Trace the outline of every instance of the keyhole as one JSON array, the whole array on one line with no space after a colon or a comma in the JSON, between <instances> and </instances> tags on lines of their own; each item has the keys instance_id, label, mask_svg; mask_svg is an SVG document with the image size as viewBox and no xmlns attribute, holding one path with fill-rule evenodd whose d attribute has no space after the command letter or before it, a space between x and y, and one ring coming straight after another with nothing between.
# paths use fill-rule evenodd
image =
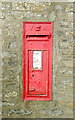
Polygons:
<instances>
[{"instance_id":1,"label":"keyhole","mask_svg":"<svg viewBox=\"0 0 75 120\"><path fill-rule=\"evenodd\" d=\"M34 74L32 74L32 77L34 77Z\"/></svg>"}]
</instances>

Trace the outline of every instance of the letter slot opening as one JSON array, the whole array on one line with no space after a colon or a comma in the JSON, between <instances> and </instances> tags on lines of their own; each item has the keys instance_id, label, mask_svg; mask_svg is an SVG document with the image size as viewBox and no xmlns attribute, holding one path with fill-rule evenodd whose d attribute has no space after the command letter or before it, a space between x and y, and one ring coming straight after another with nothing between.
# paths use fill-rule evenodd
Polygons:
<instances>
[{"instance_id":1,"label":"letter slot opening","mask_svg":"<svg viewBox=\"0 0 75 120\"><path fill-rule=\"evenodd\" d=\"M51 35L26 35L26 39L29 40L49 40L50 36Z\"/></svg>"}]
</instances>

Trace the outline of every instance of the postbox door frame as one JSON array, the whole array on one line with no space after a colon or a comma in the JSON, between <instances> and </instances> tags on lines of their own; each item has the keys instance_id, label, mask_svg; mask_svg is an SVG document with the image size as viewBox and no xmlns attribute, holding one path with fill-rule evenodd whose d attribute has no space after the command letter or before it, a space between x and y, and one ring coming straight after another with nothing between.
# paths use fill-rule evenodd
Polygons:
<instances>
[{"instance_id":1,"label":"postbox door frame","mask_svg":"<svg viewBox=\"0 0 75 120\"><path fill-rule=\"evenodd\" d=\"M48 96L39 96L33 95L35 96L29 96L28 98L28 87L27 89L28 81L28 69L27 71L28 67L28 62L27 64L28 60L28 50L30 49L26 49L25 36L25 24L27 23L31 23L35 24L35 22L23 22L23 45L22 43L23 47L23 50L22 48L23 51L22 50L23 53L23 60L22 58L23 64L22 63L23 68L23 72L22 70L23 74L23 100L45 100L50 101L52 98L52 30L51 33L51 39L49 39L49 42L50 46L48 50L48 56L49 54L48 59L49 64L48 69L48 78L49 76L48 83L49 81L48 88L49 88L48 91ZM40 49L39 47L35 48L37 47L33 48L33 50L44 50L42 49L44 48ZM51 22L36 22L37 25L37 23L40 24L38 23L45 24L47 23L47 24ZM31 48L30 50L32 50Z\"/></svg>"}]
</instances>

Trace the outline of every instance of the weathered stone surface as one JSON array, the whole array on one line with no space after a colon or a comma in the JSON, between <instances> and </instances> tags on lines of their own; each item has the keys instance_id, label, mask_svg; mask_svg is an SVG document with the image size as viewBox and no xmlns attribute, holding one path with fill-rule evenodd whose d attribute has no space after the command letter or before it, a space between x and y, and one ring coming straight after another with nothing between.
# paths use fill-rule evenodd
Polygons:
<instances>
[{"instance_id":1,"label":"weathered stone surface","mask_svg":"<svg viewBox=\"0 0 75 120\"><path fill-rule=\"evenodd\" d=\"M31 115L32 113L32 111L28 110L30 111L20 110L12 110L7 113L9 114L16 114L27 115Z\"/></svg>"},{"instance_id":2,"label":"weathered stone surface","mask_svg":"<svg viewBox=\"0 0 75 120\"><path fill-rule=\"evenodd\" d=\"M1 8L0 13L1 11L0 30L0 36L4 39L0 41L0 45L2 45L2 52L0 52L0 58L2 58L2 60L0 63L2 70L3 84L2 82L3 90L2 89L3 96L2 100L3 102L3 111L2 116L6 118L21 118L19 117L28 118L38 118L39 115L39 118L57 118L55 117L62 118L69 118L73 117L73 66L73 17L73 3L58 2L44 2L46 3L40 2L36 3L32 2L20 2L16 1L18 2L4 2L0 4ZM22 84L22 27L23 29L22 22L24 21L44 21L49 22L47 21L53 22L53 71L52 69L53 73L52 79L53 77L52 84L52 101L22 101L22 89L23 91Z\"/></svg>"},{"instance_id":3,"label":"weathered stone surface","mask_svg":"<svg viewBox=\"0 0 75 120\"><path fill-rule=\"evenodd\" d=\"M41 111L43 115L44 114L50 114L54 116L56 115L56 116L64 114L65 113L61 110L57 109L53 109L51 110L43 110Z\"/></svg>"},{"instance_id":4,"label":"weathered stone surface","mask_svg":"<svg viewBox=\"0 0 75 120\"><path fill-rule=\"evenodd\" d=\"M2 105L4 105L9 106L7 105L11 106L14 106L16 104L13 103L5 102L4 101Z\"/></svg>"},{"instance_id":5,"label":"weathered stone surface","mask_svg":"<svg viewBox=\"0 0 75 120\"><path fill-rule=\"evenodd\" d=\"M12 42L11 44L10 42L9 48L13 49L17 48L16 42Z\"/></svg>"},{"instance_id":6,"label":"weathered stone surface","mask_svg":"<svg viewBox=\"0 0 75 120\"><path fill-rule=\"evenodd\" d=\"M44 11L42 10L47 11L48 10L51 4L52 3L44 3L46 4L40 3L41 4L37 3L36 4L34 3L27 3L23 2L25 3L19 2L15 2L13 3L12 4L12 9L15 10L24 10L29 11L27 10L32 11Z\"/></svg>"},{"instance_id":7,"label":"weathered stone surface","mask_svg":"<svg viewBox=\"0 0 75 120\"><path fill-rule=\"evenodd\" d=\"M12 3L10 2L6 2L8 3L3 2L2 5L2 11L10 11L12 8Z\"/></svg>"},{"instance_id":8,"label":"weathered stone surface","mask_svg":"<svg viewBox=\"0 0 75 120\"><path fill-rule=\"evenodd\" d=\"M53 12L51 13L50 13L48 18L50 22L51 20L51 22L55 21L56 17L55 13Z\"/></svg>"},{"instance_id":9,"label":"weathered stone surface","mask_svg":"<svg viewBox=\"0 0 75 120\"><path fill-rule=\"evenodd\" d=\"M2 3L0 1L0 12L2 8Z\"/></svg>"}]
</instances>

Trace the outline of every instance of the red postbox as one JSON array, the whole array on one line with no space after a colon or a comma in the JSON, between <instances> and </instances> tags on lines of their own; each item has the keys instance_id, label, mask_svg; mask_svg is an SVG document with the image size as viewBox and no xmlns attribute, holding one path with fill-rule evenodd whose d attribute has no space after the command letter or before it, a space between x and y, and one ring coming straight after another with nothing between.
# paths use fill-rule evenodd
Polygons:
<instances>
[{"instance_id":1,"label":"red postbox","mask_svg":"<svg viewBox=\"0 0 75 120\"><path fill-rule=\"evenodd\" d=\"M23 100L51 100L52 98L52 22L23 22Z\"/></svg>"}]
</instances>

